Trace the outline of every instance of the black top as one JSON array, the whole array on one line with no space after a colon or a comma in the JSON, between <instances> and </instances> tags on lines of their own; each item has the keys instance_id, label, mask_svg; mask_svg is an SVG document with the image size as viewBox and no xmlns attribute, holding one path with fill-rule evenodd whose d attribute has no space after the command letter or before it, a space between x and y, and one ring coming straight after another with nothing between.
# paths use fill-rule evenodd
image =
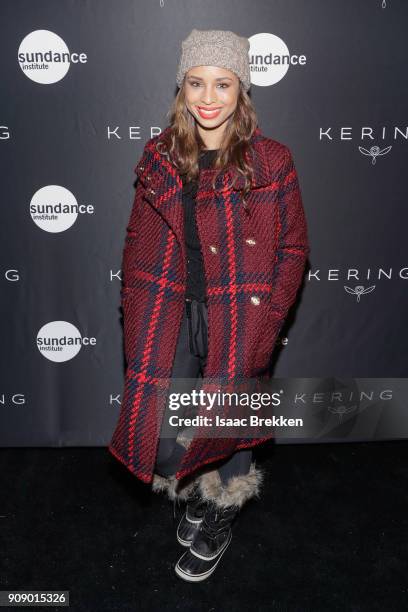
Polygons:
<instances>
[{"instance_id":1,"label":"black top","mask_svg":"<svg viewBox=\"0 0 408 612\"><path fill-rule=\"evenodd\" d=\"M184 228L187 254L187 285L185 297L201 301L206 301L206 287L203 260L197 228L195 214L195 205L198 182L194 181L187 183L183 183ZM210 149L203 152L199 158L199 169L206 168L211 166L217 153L217 149Z\"/></svg>"}]
</instances>

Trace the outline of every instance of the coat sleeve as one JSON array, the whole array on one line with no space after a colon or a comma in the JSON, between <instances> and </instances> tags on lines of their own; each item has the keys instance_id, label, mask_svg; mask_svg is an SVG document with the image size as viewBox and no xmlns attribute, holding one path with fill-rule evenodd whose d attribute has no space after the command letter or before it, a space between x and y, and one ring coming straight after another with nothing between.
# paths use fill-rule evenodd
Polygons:
<instances>
[{"instance_id":1,"label":"coat sleeve","mask_svg":"<svg viewBox=\"0 0 408 612\"><path fill-rule=\"evenodd\" d=\"M122 257L122 270L123 284L122 297L127 288L132 285L132 280L131 276L135 245L138 238L139 228L139 221L144 203L144 196L145 188L138 178L137 182L133 203L130 213L130 216L127 224Z\"/></svg>"},{"instance_id":2,"label":"coat sleeve","mask_svg":"<svg viewBox=\"0 0 408 612\"><path fill-rule=\"evenodd\" d=\"M278 204L279 208L279 216L278 247L275 255L276 261L272 284L272 303L275 311L279 313L282 319L282 324L295 300L297 292L301 283L306 262L310 250L309 246L306 220L298 178L292 155L289 148L285 145L285 154L279 184Z\"/></svg>"},{"instance_id":3,"label":"coat sleeve","mask_svg":"<svg viewBox=\"0 0 408 612\"><path fill-rule=\"evenodd\" d=\"M152 155L150 150L152 142L153 144L158 137L157 135L146 142L141 156L133 170L137 176L137 180L133 202L126 228L126 232L122 257L122 275L123 287L121 292L122 298L126 295L127 290L135 284L135 279L132 273L135 269L136 251L137 241L139 240L141 219L144 207L146 204L144 196L146 191L145 181L141 181L140 177L151 168L153 161Z\"/></svg>"}]
</instances>

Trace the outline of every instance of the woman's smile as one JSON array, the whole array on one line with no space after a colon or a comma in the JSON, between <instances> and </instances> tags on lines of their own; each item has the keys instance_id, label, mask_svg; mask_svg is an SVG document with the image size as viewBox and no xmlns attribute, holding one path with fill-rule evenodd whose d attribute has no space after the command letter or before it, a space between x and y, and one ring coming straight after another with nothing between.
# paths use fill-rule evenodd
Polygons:
<instances>
[{"instance_id":1,"label":"woman's smile","mask_svg":"<svg viewBox=\"0 0 408 612\"><path fill-rule=\"evenodd\" d=\"M220 113L222 109L223 108L219 107L214 109L208 109L204 107L197 106L197 109L200 116L201 117L205 119L211 119L217 117Z\"/></svg>"}]
</instances>

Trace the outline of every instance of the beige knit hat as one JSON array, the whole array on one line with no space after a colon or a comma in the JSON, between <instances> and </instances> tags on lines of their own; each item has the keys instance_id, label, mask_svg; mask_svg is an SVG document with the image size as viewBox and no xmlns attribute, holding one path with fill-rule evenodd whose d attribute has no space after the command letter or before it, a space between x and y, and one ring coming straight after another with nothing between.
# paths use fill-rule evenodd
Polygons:
<instances>
[{"instance_id":1,"label":"beige knit hat","mask_svg":"<svg viewBox=\"0 0 408 612\"><path fill-rule=\"evenodd\" d=\"M232 31L216 30L201 30L193 29L189 35L182 43L182 50L176 77L177 86L181 87L185 73L192 67L205 65L218 66L232 71L240 78L246 91L250 88L251 82L250 77L249 52L250 44L248 38L239 36Z\"/></svg>"}]
</instances>

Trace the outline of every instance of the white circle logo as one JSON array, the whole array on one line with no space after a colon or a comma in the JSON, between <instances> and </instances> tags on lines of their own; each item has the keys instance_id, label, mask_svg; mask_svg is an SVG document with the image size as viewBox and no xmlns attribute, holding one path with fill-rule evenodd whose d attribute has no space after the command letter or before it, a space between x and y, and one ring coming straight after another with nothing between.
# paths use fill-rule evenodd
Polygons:
<instances>
[{"instance_id":1,"label":"white circle logo","mask_svg":"<svg viewBox=\"0 0 408 612\"><path fill-rule=\"evenodd\" d=\"M80 332L75 326L68 322L64 321L54 321L44 325L38 332L37 337L37 346L42 355L51 361L58 362L68 361L77 355L81 348L82 344L82 340Z\"/></svg>"},{"instance_id":2,"label":"white circle logo","mask_svg":"<svg viewBox=\"0 0 408 612\"><path fill-rule=\"evenodd\" d=\"M50 361L57 362L65 362L75 357L79 352L82 346L96 344L96 339L92 338L82 337L78 329L72 324L66 321L52 321L41 327L37 334L37 346L41 354Z\"/></svg>"},{"instance_id":3,"label":"white circle logo","mask_svg":"<svg viewBox=\"0 0 408 612\"><path fill-rule=\"evenodd\" d=\"M58 82L66 75L70 67L71 63L87 63L87 57L85 53L74 53L70 52L64 40L59 36L53 32L46 30L36 30L27 35L20 44L18 51L18 58L19 64L23 72L27 77L36 82L42 84L49 84Z\"/></svg>"},{"instance_id":4,"label":"white circle logo","mask_svg":"<svg viewBox=\"0 0 408 612\"><path fill-rule=\"evenodd\" d=\"M249 53L250 59L251 83L260 86L267 86L272 85L280 81L287 73L289 66L299 64L304 65L306 61L306 56L291 55L286 44L282 39L275 35L270 33L259 33L249 37L250 46Z\"/></svg>"},{"instance_id":5,"label":"white circle logo","mask_svg":"<svg viewBox=\"0 0 408 612\"><path fill-rule=\"evenodd\" d=\"M33 196L30 203L30 213L33 220L36 225L45 231L55 233L64 231L71 227L75 222L78 216L78 204L76 199L72 193L67 189L58 185L48 185L38 190Z\"/></svg>"}]
</instances>

